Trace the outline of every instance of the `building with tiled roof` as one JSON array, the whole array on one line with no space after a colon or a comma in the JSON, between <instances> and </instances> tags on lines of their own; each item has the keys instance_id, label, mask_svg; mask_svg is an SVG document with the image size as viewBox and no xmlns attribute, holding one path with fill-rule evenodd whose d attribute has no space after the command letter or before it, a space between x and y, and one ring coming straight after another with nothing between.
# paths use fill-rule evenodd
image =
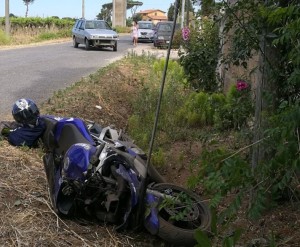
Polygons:
<instances>
[{"instance_id":1,"label":"building with tiled roof","mask_svg":"<svg viewBox=\"0 0 300 247\"><path fill-rule=\"evenodd\" d=\"M142 17L142 20L147 21L151 21L155 24L160 21L167 21L168 19L166 15L164 14L167 13L163 11L158 9L153 9L149 10L144 10L137 13L138 15L139 13Z\"/></svg>"}]
</instances>

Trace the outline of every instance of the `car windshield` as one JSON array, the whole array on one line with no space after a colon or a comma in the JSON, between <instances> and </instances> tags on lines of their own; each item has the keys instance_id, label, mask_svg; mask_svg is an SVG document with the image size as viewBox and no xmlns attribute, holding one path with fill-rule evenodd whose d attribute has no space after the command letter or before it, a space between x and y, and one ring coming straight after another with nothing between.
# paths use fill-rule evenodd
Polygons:
<instances>
[{"instance_id":1,"label":"car windshield","mask_svg":"<svg viewBox=\"0 0 300 247\"><path fill-rule=\"evenodd\" d=\"M163 24L159 25L158 30L161 31L172 31L172 24L164 23L166 24Z\"/></svg>"},{"instance_id":2,"label":"car windshield","mask_svg":"<svg viewBox=\"0 0 300 247\"><path fill-rule=\"evenodd\" d=\"M102 21L86 21L85 28L88 29L111 29L107 24L106 22Z\"/></svg>"},{"instance_id":3,"label":"car windshield","mask_svg":"<svg viewBox=\"0 0 300 247\"><path fill-rule=\"evenodd\" d=\"M151 23L139 23L138 26L139 24L139 29L152 29L153 28L153 24Z\"/></svg>"}]
</instances>

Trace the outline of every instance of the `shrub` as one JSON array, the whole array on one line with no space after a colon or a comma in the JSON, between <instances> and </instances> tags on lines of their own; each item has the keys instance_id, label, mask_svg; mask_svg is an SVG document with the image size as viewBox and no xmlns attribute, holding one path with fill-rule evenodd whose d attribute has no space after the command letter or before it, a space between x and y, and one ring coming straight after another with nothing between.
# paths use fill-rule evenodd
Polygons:
<instances>
[{"instance_id":1,"label":"shrub","mask_svg":"<svg viewBox=\"0 0 300 247\"><path fill-rule=\"evenodd\" d=\"M130 33L131 32L131 28L129 27L125 27L117 26L114 28L117 33Z\"/></svg>"},{"instance_id":2,"label":"shrub","mask_svg":"<svg viewBox=\"0 0 300 247\"><path fill-rule=\"evenodd\" d=\"M220 114L218 118L220 122L216 124L223 129L227 129L231 128L236 129L240 129L244 126L247 126L248 121L251 116L253 116L253 109L254 111L253 102L251 96L251 89L249 84L242 80L238 80L236 84L231 86L226 96L226 101L224 106L220 108L219 114Z\"/></svg>"},{"instance_id":3,"label":"shrub","mask_svg":"<svg viewBox=\"0 0 300 247\"><path fill-rule=\"evenodd\" d=\"M137 97L133 99L133 110L136 114L129 120L129 130L130 134L135 140L139 141L138 138L141 138L143 145L149 144L150 139L150 135L152 131L159 95L159 91L161 84L162 76L165 65L164 59L154 61L152 67L149 77L145 81L141 82L142 88ZM169 60L168 68L160 111L160 115L158 125L158 132L157 140L158 144L165 144L177 138L179 131L175 120L176 118L176 113L183 103L188 92L185 88L186 80L183 69L176 61ZM143 57L134 58L142 71L144 65L145 66L149 67L149 61L143 61ZM134 132L135 127L139 132L147 133L145 136L139 133Z\"/></svg>"},{"instance_id":4,"label":"shrub","mask_svg":"<svg viewBox=\"0 0 300 247\"><path fill-rule=\"evenodd\" d=\"M176 30L174 34L174 36L172 42L172 48L175 49L179 49L183 42L181 30Z\"/></svg>"},{"instance_id":5,"label":"shrub","mask_svg":"<svg viewBox=\"0 0 300 247\"><path fill-rule=\"evenodd\" d=\"M215 92L220 90L220 86L216 78L216 69L218 61L219 47L218 26L213 24L215 22L208 20L204 20L202 30L194 29L190 29L190 36L189 40L183 43L183 47L184 51L179 53L180 57L180 63L183 67L188 79L190 86L195 89L201 91Z\"/></svg>"},{"instance_id":6,"label":"shrub","mask_svg":"<svg viewBox=\"0 0 300 247\"><path fill-rule=\"evenodd\" d=\"M219 112L222 112L220 108L224 107L225 98L224 94L220 93L216 93L212 94L204 92L198 92L200 93L193 92L195 93L190 94L188 98L185 102L184 106L179 109L176 114L177 123L183 125L187 124L188 126L193 127L213 126L219 119Z\"/></svg>"}]
</instances>

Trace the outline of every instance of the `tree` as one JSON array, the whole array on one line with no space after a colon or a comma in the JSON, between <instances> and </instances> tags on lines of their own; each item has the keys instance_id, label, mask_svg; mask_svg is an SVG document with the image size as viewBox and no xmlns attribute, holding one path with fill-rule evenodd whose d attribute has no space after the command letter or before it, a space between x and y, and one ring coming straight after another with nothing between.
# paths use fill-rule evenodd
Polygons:
<instances>
[{"instance_id":1,"label":"tree","mask_svg":"<svg viewBox=\"0 0 300 247\"><path fill-rule=\"evenodd\" d=\"M111 19L113 7L113 3L111 2L112 3L107 3L102 5L102 8L100 12L97 16L97 19L101 19L105 20L109 22L111 22ZM128 0L127 5L127 10L130 9L131 9L132 16L135 16L135 13L138 6L142 6L143 4L143 3L138 1Z\"/></svg>"},{"instance_id":2,"label":"tree","mask_svg":"<svg viewBox=\"0 0 300 247\"><path fill-rule=\"evenodd\" d=\"M230 70L234 65L248 70L241 75L249 81L256 90L255 95L255 114L253 118L254 124L250 131L249 136L253 135L253 142L247 146L247 154L239 156L237 152L224 158L224 149L202 155L205 159L201 161L202 167L207 166L200 174L198 181L205 181L201 184L210 195L218 193L223 186L225 191L210 200L215 203L230 191L236 190L235 201L223 212L219 215L221 220L226 219L226 224L229 224L228 219L234 219L233 215L241 205L248 201L249 205L248 215L258 218L263 211L285 200L299 200L298 192L300 163L299 152L300 86L299 88L300 74L299 24L300 18L299 5L298 1L285 1L281 0L259 1L240 0L231 5L224 3L226 20L222 35L229 39L227 50L228 54L223 54L223 63L227 64ZM213 56L209 48L218 47L211 40L212 36L204 26L200 33L199 38L194 41L192 35L185 49L185 56L180 60L194 83L196 78L202 88L203 83L211 82L206 78L213 78L211 73L207 75L208 70L203 65L214 68L217 55ZM245 172L243 176L240 172L234 179L233 171L239 170ZM254 69L249 65L254 56ZM236 106L246 108L240 102ZM212 18L204 18L211 23ZM200 72L196 77L194 72ZM235 113L240 108L234 108ZM255 77L249 77L255 73ZM234 79L240 75L234 75ZM248 196L251 190L251 197ZM209 174L207 179L205 174ZM212 164L216 165L213 169ZM243 147L241 150L246 151Z\"/></svg>"},{"instance_id":3,"label":"tree","mask_svg":"<svg viewBox=\"0 0 300 247\"><path fill-rule=\"evenodd\" d=\"M171 4L169 8L167 13L168 21L173 21L174 20L174 16L175 10L174 4Z\"/></svg>"},{"instance_id":4,"label":"tree","mask_svg":"<svg viewBox=\"0 0 300 247\"><path fill-rule=\"evenodd\" d=\"M102 6L101 12L97 15L97 19L101 19L106 21L111 22L112 10L112 3L108 3L103 5Z\"/></svg>"},{"instance_id":5,"label":"tree","mask_svg":"<svg viewBox=\"0 0 300 247\"><path fill-rule=\"evenodd\" d=\"M141 2L130 0L128 0L127 3L127 9L130 9L131 11L132 16L135 16L136 15L136 11L138 7L143 5L143 3Z\"/></svg>"},{"instance_id":6,"label":"tree","mask_svg":"<svg viewBox=\"0 0 300 247\"><path fill-rule=\"evenodd\" d=\"M35 1L33 0L23 0L24 3L26 7L26 11L25 16L26 18L28 16L29 6L29 4L31 4Z\"/></svg>"},{"instance_id":7,"label":"tree","mask_svg":"<svg viewBox=\"0 0 300 247\"><path fill-rule=\"evenodd\" d=\"M133 16L132 16L134 21L137 22L142 20L142 15L138 13L136 14Z\"/></svg>"},{"instance_id":8,"label":"tree","mask_svg":"<svg viewBox=\"0 0 300 247\"><path fill-rule=\"evenodd\" d=\"M168 19L169 21L173 21L174 19L175 5L173 4L171 4L169 8L167 13ZM187 13L187 6L189 6L189 12L195 13L194 12L193 4L191 0L186 0L185 5L185 10ZM179 7L178 9L180 13L182 5L182 4L181 0L179 0L178 5L179 3Z\"/></svg>"},{"instance_id":9,"label":"tree","mask_svg":"<svg viewBox=\"0 0 300 247\"><path fill-rule=\"evenodd\" d=\"M208 16L214 13L215 7L214 9L215 1L213 0L202 0L201 5L201 15L204 16Z\"/></svg>"}]
</instances>

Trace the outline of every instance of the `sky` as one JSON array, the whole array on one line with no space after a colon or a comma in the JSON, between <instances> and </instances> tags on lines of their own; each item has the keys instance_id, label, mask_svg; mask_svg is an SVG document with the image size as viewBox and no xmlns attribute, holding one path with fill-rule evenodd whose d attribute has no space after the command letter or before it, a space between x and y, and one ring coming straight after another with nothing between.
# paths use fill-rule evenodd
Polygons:
<instances>
[{"instance_id":1,"label":"sky","mask_svg":"<svg viewBox=\"0 0 300 247\"><path fill-rule=\"evenodd\" d=\"M82 15L82 0L35 0L29 7L28 17L42 17L44 18L54 16L63 17L80 18ZM112 0L85 0L85 19L94 19L101 9L103 4L112 2ZM175 0L138 0L144 3L143 5L137 8L137 12L148 9L159 9L166 12L166 15L170 5L170 4L175 2ZM26 7L22 0L9 0L9 12L17 16L25 17ZM5 0L0 0L0 16L5 16ZM131 11L127 11L127 17L131 16Z\"/></svg>"}]
</instances>

